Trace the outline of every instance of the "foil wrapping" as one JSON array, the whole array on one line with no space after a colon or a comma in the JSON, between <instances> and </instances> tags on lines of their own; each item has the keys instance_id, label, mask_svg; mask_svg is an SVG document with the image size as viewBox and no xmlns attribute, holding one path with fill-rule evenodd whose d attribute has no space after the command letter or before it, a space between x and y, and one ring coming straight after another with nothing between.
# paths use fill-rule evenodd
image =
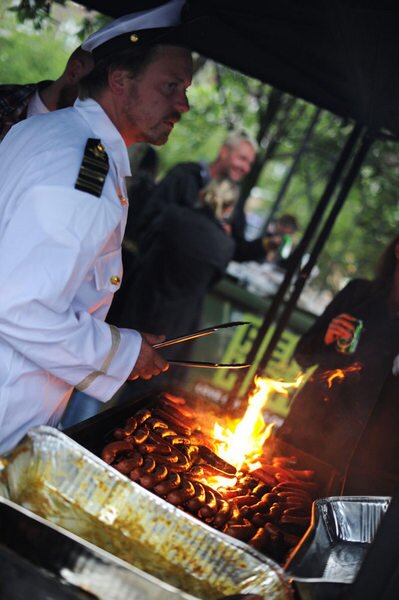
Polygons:
<instances>
[{"instance_id":1,"label":"foil wrapping","mask_svg":"<svg viewBox=\"0 0 399 600\"><path fill-rule=\"evenodd\" d=\"M134 483L58 430L43 426L31 430L21 443L2 460L3 465L0 482L0 494L25 508L120 558L171 586L199 598L213 600L227 595L256 594L269 600L287 600L292 598L292 590L287 577L279 565L245 544L219 532Z\"/></svg>"},{"instance_id":2,"label":"foil wrapping","mask_svg":"<svg viewBox=\"0 0 399 600\"><path fill-rule=\"evenodd\" d=\"M69 599L96 598L100 600L196 600L192 596L172 587L103 550L51 523L9 500L0 497L0 557L2 577L0 588L1 598L21 598L28 594L34 598L50 598Z\"/></svg>"}]
</instances>

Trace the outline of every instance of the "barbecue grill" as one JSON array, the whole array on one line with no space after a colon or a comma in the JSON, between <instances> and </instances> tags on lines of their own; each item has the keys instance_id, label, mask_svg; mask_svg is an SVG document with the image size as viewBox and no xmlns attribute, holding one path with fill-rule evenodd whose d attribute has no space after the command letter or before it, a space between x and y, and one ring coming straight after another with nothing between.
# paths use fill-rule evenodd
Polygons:
<instances>
[{"instance_id":1,"label":"barbecue grill","mask_svg":"<svg viewBox=\"0 0 399 600\"><path fill-rule=\"evenodd\" d=\"M123 559L184 594L217 600L223 596L237 594L251 594L284 600L292 597L292 585L296 585L295 560L304 553L305 541L297 545L299 540L315 539L315 527L321 521L315 507L310 521L310 505L307 524L311 526L305 536L306 526L298 537L298 528L275 519L273 525L291 535L293 542L289 552L281 552L281 538L270 536L265 547L260 548L249 539L236 539L231 532L235 528L219 531L210 518L200 519L200 515L187 511L187 502L176 506L140 485L140 479L133 481L101 458L104 450L131 418L159 406L163 396L174 398L167 394L159 392L105 411L61 433L49 427L34 428L18 447L5 459L0 494ZM271 436L264 446L261 467L252 472L269 475L268 466L283 465L287 478L292 473L304 471L312 473L312 500L323 504L323 499L338 493L342 482L339 474L329 465ZM205 412L209 421L212 413L217 417L218 409L191 397L190 410ZM300 599L314 599L311 592L313 573L309 574L310 585L305 584L306 574L300 573ZM334 594L347 583L327 581ZM251 518L251 506L244 506L245 516ZM319 573L319 583L312 591L318 594L321 578ZM288 466L294 458L295 466L291 472ZM369 501L363 498L363 506Z\"/></svg>"},{"instance_id":2,"label":"barbecue grill","mask_svg":"<svg viewBox=\"0 0 399 600\"><path fill-rule=\"evenodd\" d=\"M134 462L127 470L132 470L130 477L156 493L161 488L159 493L168 500L218 528L247 542L278 562L283 562L288 552L299 540L310 524L311 503L314 499L336 493L340 478L333 468L273 438L272 442L266 444L263 456L266 462L260 468L242 476L233 487L228 487L225 493L219 489L223 498L222 502L233 500L234 508L243 518L237 521L235 513L231 521L221 520L224 527L220 527L220 517L215 517L213 522L207 510L208 506L199 509L196 495L194 499L187 498L179 502L174 500L175 492L164 494L164 484L155 485L151 482L152 475L142 474L135 466L134 459L130 458L126 462ZM164 400L164 395L160 393L142 398L133 405L129 404L105 411L70 429L66 433L73 439L97 456L104 455L104 448L114 447L114 435L132 416L143 414L143 409L153 411L153 417L163 413L159 406ZM252 535L268 522L272 539L266 539L263 546L244 529L243 522L251 532L251 523L256 524ZM194 464L190 471L205 469L205 473L216 471L214 463L209 467L211 450L206 449L206 459ZM286 515L279 517L277 505L282 498L292 495L293 508L287 507ZM297 481L300 491L295 490L294 474L311 474L312 481L303 482ZM202 405L197 411L207 415L208 421L212 406ZM304 488L308 490L310 497L306 494L307 505L297 509L300 498L305 496ZM283 462L286 456L288 465L294 457L296 464L293 471ZM134 446L143 454L137 439ZM274 513L274 518L267 518L266 513ZM258 510L265 513L264 519L258 514ZM119 465L124 467L123 453ZM256 495L259 488L260 494L256 503ZM258 531L262 538L268 538L267 531L263 537ZM116 442L123 447L125 442ZM278 477L283 472L283 481ZM273 466L275 456L279 457ZM202 482L209 483L206 477ZM289 524L282 525L286 519ZM280 531L285 538L281 540ZM152 453L148 458L157 455ZM159 460L165 458L158 455ZM187 432L179 431L180 435ZM293 514L293 519L287 518ZM171 429L174 421L170 422ZM191 452L193 447L189 446Z\"/></svg>"}]
</instances>

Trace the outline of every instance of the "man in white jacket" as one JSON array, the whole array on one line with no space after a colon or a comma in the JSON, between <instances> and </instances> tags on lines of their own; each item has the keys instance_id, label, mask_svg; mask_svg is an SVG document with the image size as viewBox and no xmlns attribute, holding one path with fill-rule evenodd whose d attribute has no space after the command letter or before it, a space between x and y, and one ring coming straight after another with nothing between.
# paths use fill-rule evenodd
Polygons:
<instances>
[{"instance_id":1,"label":"man in white jacket","mask_svg":"<svg viewBox=\"0 0 399 600\"><path fill-rule=\"evenodd\" d=\"M191 81L192 64L190 52L176 41L182 0L174 0L161 7L121 18L89 37L82 47L94 55L95 67L85 80L82 96L73 107L32 118L14 126L0 146L0 275L3 283L0 293L0 453L12 448L31 427L42 424L57 425L74 387L105 403L127 379L149 378L167 369L169 365L151 346L162 338L108 325L104 321L115 291L119 288L122 275L121 246L128 209L124 178L131 173L126 146L139 142L164 144L180 115L189 109L185 92Z\"/></svg>"}]
</instances>

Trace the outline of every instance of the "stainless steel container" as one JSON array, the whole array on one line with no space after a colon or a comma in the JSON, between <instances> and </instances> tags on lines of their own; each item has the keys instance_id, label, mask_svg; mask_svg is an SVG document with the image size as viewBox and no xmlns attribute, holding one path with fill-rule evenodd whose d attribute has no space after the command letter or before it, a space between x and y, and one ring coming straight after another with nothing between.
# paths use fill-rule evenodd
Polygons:
<instances>
[{"instance_id":1,"label":"stainless steel container","mask_svg":"<svg viewBox=\"0 0 399 600\"><path fill-rule=\"evenodd\" d=\"M381 520L388 508L390 501L389 497L349 497L341 496L316 500L313 505L312 520L310 528L285 565L286 575L291 576L302 600L323 600L339 598L354 580L373 540Z\"/></svg>"}]
</instances>

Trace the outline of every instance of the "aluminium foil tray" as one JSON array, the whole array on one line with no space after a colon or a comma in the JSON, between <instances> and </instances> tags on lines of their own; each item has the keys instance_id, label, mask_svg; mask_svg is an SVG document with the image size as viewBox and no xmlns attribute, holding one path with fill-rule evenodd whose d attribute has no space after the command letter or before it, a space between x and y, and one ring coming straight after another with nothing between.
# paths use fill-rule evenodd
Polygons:
<instances>
[{"instance_id":1,"label":"aluminium foil tray","mask_svg":"<svg viewBox=\"0 0 399 600\"><path fill-rule=\"evenodd\" d=\"M175 589L119 559L38 516L26 509L4 498L0 498L0 597L9 600L19 600L27 596L31 600L138 600L196 600L192 596Z\"/></svg>"},{"instance_id":2,"label":"aluminium foil tray","mask_svg":"<svg viewBox=\"0 0 399 600\"><path fill-rule=\"evenodd\" d=\"M61 432L51 427L43 426L32 429L17 447L1 460L4 465L0 479L0 494L159 579L180 590L206 600L213 600L226 595L245 594L256 594L270 600L286 600L292 598L292 589L281 566L244 544L219 532L170 504L133 482Z\"/></svg>"},{"instance_id":3,"label":"aluminium foil tray","mask_svg":"<svg viewBox=\"0 0 399 600\"><path fill-rule=\"evenodd\" d=\"M295 586L299 592L299 597L304 600L330 600L341 597L353 582L360 568L366 553L372 542L382 518L387 510L391 499L387 497L338 496L316 500L313 504L311 526L286 563L285 568L287 575L292 577Z\"/></svg>"}]
</instances>

